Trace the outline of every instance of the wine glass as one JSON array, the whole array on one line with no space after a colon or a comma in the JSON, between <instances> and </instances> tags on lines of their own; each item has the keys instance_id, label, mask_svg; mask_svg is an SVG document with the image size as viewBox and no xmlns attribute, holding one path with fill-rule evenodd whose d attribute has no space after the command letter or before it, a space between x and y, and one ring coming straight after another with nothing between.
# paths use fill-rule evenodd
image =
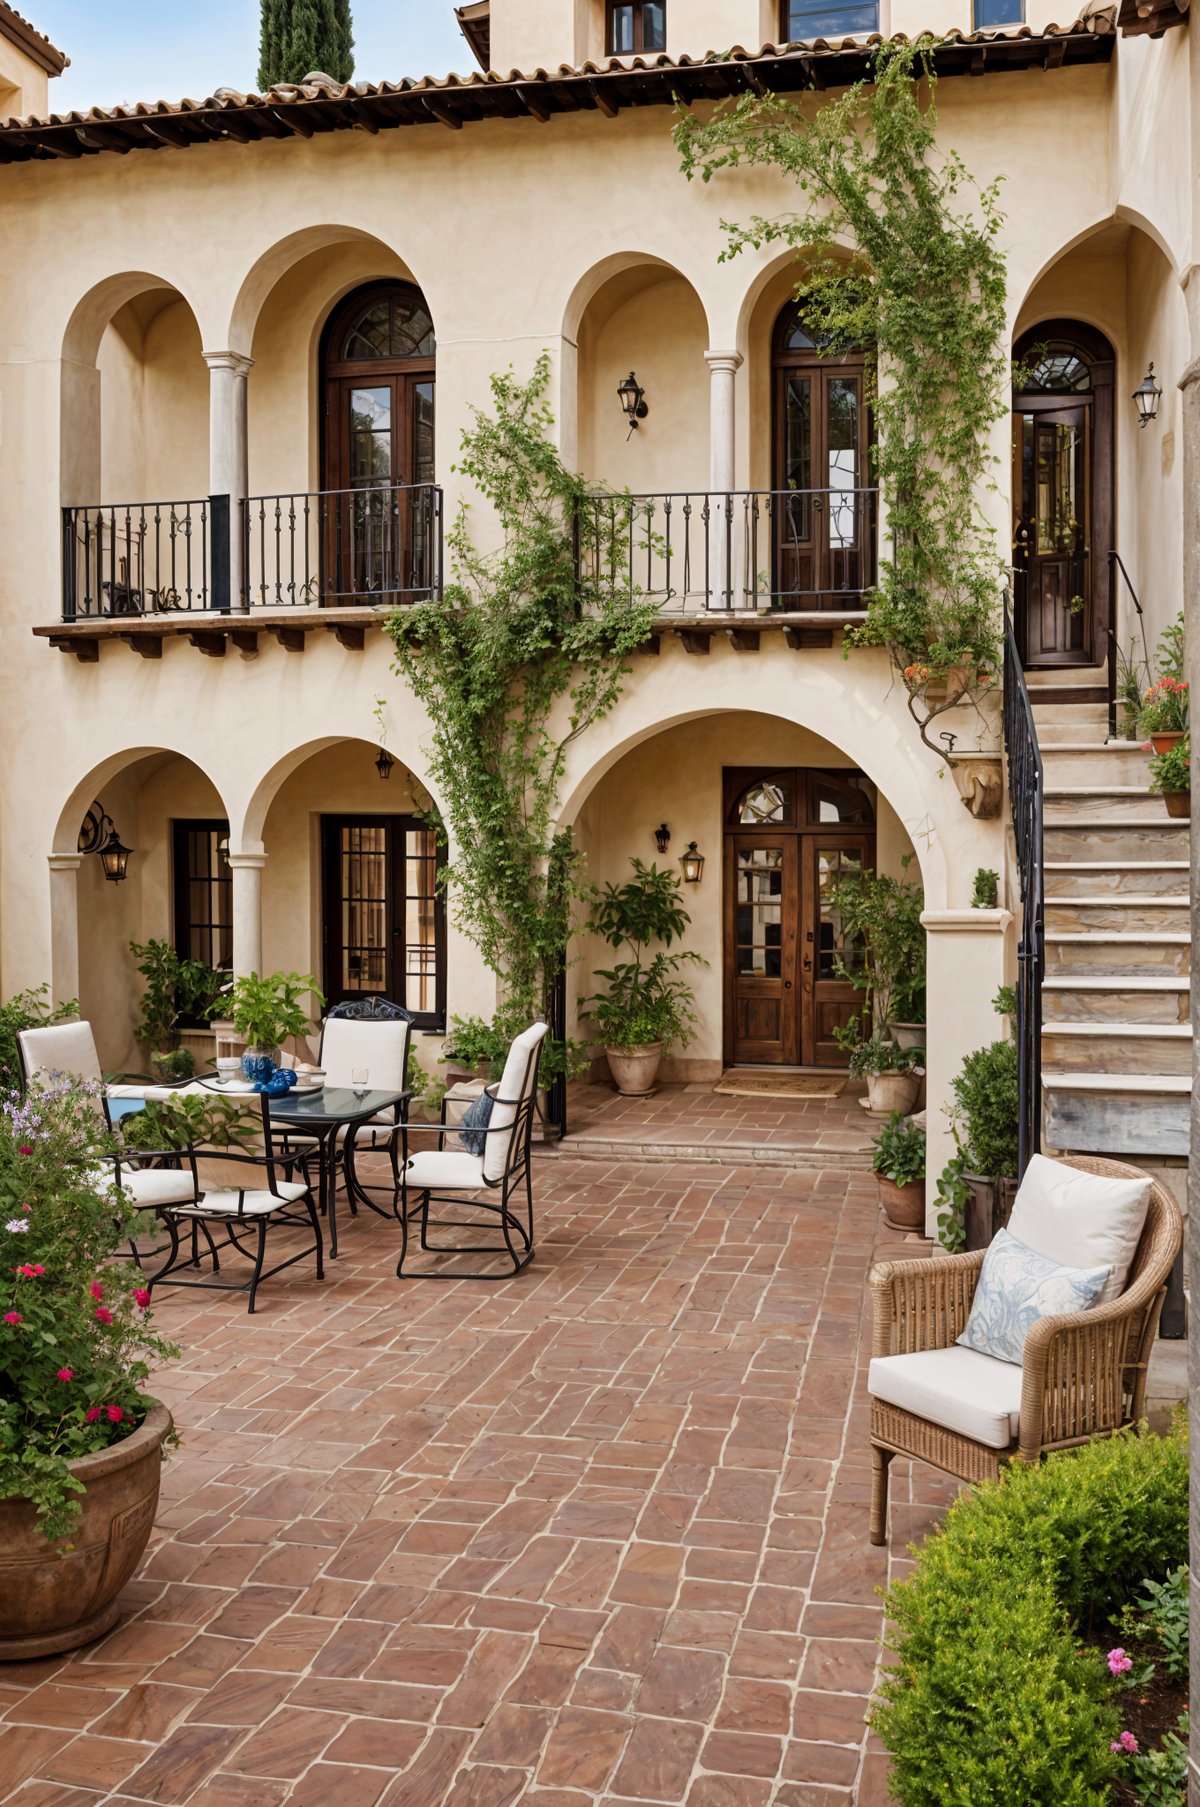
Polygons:
<instances>
[{"instance_id":1,"label":"wine glass","mask_svg":"<svg viewBox=\"0 0 1200 1807\"><path fill-rule=\"evenodd\" d=\"M369 1078L369 1069L365 1067L353 1068L351 1073L352 1087L356 1099L362 1100L367 1090Z\"/></svg>"}]
</instances>

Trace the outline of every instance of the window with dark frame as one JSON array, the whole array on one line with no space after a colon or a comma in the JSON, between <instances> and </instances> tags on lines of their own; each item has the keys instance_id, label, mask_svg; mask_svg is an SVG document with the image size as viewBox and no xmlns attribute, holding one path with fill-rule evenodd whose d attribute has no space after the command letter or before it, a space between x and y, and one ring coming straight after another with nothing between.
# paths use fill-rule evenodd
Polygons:
<instances>
[{"instance_id":1,"label":"window with dark frame","mask_svg":"<svg viewBox=\"0 0 1200 1807\"><path fill-rule=\"evenodd\" d=\"M445 854L435 828L413 816L324 817L322 826L324 917L324 992L329 1006L361 996L380 994L410 1011L419 1027L434 1028L445 1025L445 896L438 879Z\"/></svg>"},{"instance_id":2,"label":"window with dark frame","mask_svg":"<svg viewBox=\"0 0 1200 1807\"><path fill-rule=\"evenodd\" d=\"M666 0L607 0L607 55L616 56L666 51L665 23Z\"/></svg>"},{"instance_id":3,"label":"window with dark frame","mask_svg":"<svg viewBox=\"0 0 1200 1807\"><path fill-rule=\"evenodd\" d=\"M174 906L174 946L181 959L197 960L219 972L232 971L232 874L228 861L229 823L216 819L178 819L172 823L172 863ZM181 1019L186 1027L203 1027L198 1021Z\"/></svg>"},{"instance_id":4,"label":"window with dark frame","mask_svg":"<svg viewBox=\"0 0 1200 1807\"><path fill-rule=\"evenodd\" d=\"M977 30L1022 24L1025 20L1025 0L973 0L973 27Z\"/></svg>"},{"instance_id":5,"label":"window with dark frame","mask_svg":"<svg viewBox=\"0 0 1200 1807\"><path fill-rule=\"evenodd\" d=\"M879 0L853 0L847 4L830 4L828 0L781 0L781 41L786 43L810 41L819 38L833 39L874 33L879 30Z\"/></svg>"}]
</instances>

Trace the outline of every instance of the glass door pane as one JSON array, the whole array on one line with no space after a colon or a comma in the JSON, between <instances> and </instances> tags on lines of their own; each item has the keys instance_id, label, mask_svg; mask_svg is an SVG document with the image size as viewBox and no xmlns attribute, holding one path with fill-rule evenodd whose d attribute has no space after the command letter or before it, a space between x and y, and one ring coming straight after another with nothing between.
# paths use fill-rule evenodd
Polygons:
<instances>
[{"instance_id":1,"label":"glass door pane","mask_svg":"<svg viewBox=\"0 0 1200 1807\"><path fill-rule=\"evenodd\" d=\"M813 382L810 376L795 376L787 379L785 397L784 486L789 493L786 502L786 535L793 542L807 542L811 539L811 490L813 486Z\"/></svg>"},{"instance_id":2,"label":"glass door pane","mask_svg":"<svg viewBox=\"0 0 1200 1807\"><path fill-rule=\"evenodd\" d=\"M389 385L350 387L348 400L350 423L350 486L347 553L349 588L353 596L383 594L394 587L396 502L393 488L397 422L395 418L393 386Z\"/></svg>"},{"instance_id":3,"label":"glass door pane","mask_svg":"<svg viewBox=\"0 0 1200 1807\"><path fill-rule=\"evenodd\" d=\"M340 830L340 986L343 994L388 992L387 956L388 938L388 870L386 825L375 827L347 825Z\"/></svg>"},{"instance_id":4,"label":"glass door pane","mask_svg":"<svg viewBox=\"0 0 1200 1807\"><path fill-rule=\"evenodd\" d=\"M736 969L739 974L779 979L782 975L783 850L780 846L738 850L736 874Z\"/></svg>"},{"instance_id":5,"label":"glass door pane","mask_svg":"<svg viewBox=\"0 0 1200 1807\"><path fill-rule=\"evenodd\" d=\"M437 838L434 829L409 829L404 835L404 1005L417 1015L437 1011L438 950L437 937L439 902L437 882L438 860Z\"/></svg>"},{"instance_id":6,"label":"glass door pane","mask_svg":"<svg viewBox=\"0 0 1200 1807\"><path fill-rule=\"evenodd\" d=\"M829 379L827 387L827 468L829 545L832 550L855 548L858 542L858 498L856 493L860 485L860 444L859 379L836 377Z\"/></svg>"}]
</instances>

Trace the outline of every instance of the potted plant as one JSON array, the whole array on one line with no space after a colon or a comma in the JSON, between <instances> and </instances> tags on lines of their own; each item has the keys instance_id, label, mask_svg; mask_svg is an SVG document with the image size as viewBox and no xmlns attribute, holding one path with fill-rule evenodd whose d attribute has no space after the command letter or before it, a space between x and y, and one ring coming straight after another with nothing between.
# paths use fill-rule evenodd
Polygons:
<instances>
[{"instance_id":1,"label":"potted plant","mask_svg":"<svg viewBox=\"0 0 1200 1807\"><path fill-rule=\"evenodd\" d=\"M1190 818L1190 734L1184 733L1162 750L1156 752L1149 762L1150 790L1162 795L1169 815L1178 818Z\"/></svg>"},{"instance_id":2,"label":"potted plant","mask_svg":"<svg viewBox=\"0 0 1200 1807\"><path fill-rule=\"evenodd\" d=\"M634 957L593 975L606 982L607 991L582 1000L581 1014L596 1023L617 1090L624 1096L644 1096L653 1089L663 1054L692 1040L695 1022L694 993L678 975L684 963L705 964L696 951L667 952L691 921L682 906L680 881L674 873L633 859L634 878L621 887L609 883L597 898L589 927L614 948L628 947Z\"/></svg>"},{"instance_id":3,"label":"potted plant","mask_svg":"<svg viewBox=\"0 0 1200 1807\"><path fill-rule=\"evenodd\" d=\"M997 1230L1006 1224L1017 1189L1019 1110L1018 1050L1014 1039L1000 1039L968 1055L952 1084L955 1101L952 1114L959 1153L952 1185L942 1190L959 1195L964 1204L965 1247L972 1251L987 1247ZM1015 996L1011 987L1002 987L995 1000L997 1013L1011 1020L1015 1013Z\"/></svg>"},{"instance_id":4,"label":"potted plant","mask_svg":"<svg viewBox=\"0 0 1200 1807\"><path fill-rule=\"evenodd\" d=\"M999 875L995 870L980 868L976 872L973 884L972 909L994 909L998 908L999 884Z\"/></svg>"},{"instance_id":5,"label":"potted plant","mask_svg":"<svg viewBox=\"0 0 1200 1807\"><path fill-rule=\"evenodd\" d=\"M922 886L906 876L913 857L910 853L902 858L900 878L867 871L842 877L834 888L831 903L840 920L843 949L836 962L836 972L867 996L869 1014L891 1040L911 1049L923 1047L925 1036L926 935L920 920L924 902Z\"/></svg>"},{"instance_id":6,"label":"potted plant","mask_svg":"<svg viewBox=\"0 0 1200 1807\"><path fill-rule=\"evenodd\" d=\"M1139 730L1155 754L1163 754L1175 745L1188 730L1189 686L1187 680L1168 674L1159 679L1145 694L1139 717Z\"/></svg>"},{"instance_id":7,"label":"potted plant","mask_svg":"<svg viewBox=\"0 0 1200 1807\"><path fill-rule=\"evenodd\" d=\"M451 1032L443 1045L443 1057L447 1064L447 1083L453 1084L459 1081L490 1080L499 1076L512 1038L506 1038L497 1026L477 1017L462 1018L452 1017Z\"/></svg>"},{"instance_id":8,"label":"potted plant","mask_svg":"<svg viewBox=\"0 0 1200 1807\"><path fill-rule=\"evenodd\" d=\"M23 1660L73 1648L103 1635L119 1616L119 1594L138 1567L155 1520L163 1445L174 1434L169 1412L142 1392L151 1367L179 1354L152 1329L149 1295L137 1266L111 1261L140 1228L123 1195L112 1191L97 1158L104 1152L94 1096L84 1087L56 1081L51 1087L0 1103L0 1190L3 1194L0 1275L0 1615L0 1660Z\"/></svg>"},{"instance_id":9,"label":"potted plant","mask_svg":"<svg viewBox=\"0 0 1200 1807\"><path fill-rule=\"evenodd\" d=\"M309 996L318 1014L325 1002L312 976L281 972L261 977L254 973L236 979L228 996L229 1016L236 1034L245 1041L243 1069L248 1079L266 1079L270 1075L262 1063L278 1063L283 1043L289 1038L306 1036L311 1020L299 1001Z\"/></svg>"},{"instance_id":10,"label":"potted plant","mask_svg":"<svg viewBox=\"0 0 1200 1807\"><path fill-rule=\"evenodd\" d=\"M918 1124L905 1121L899 1111L891 1112L875 1139L872 1167L878 1178L881 1206L885 1222L893 1229L911 1232L924 1230L926 1137L925 1130Z\"/></svg>"},{"instance_id":11,"label":"potted plant","mask_svg":"<svg viewBox=\"0 0 1200 1807\"><path fill-rule=\"evenodd\" d=\"M190 1077L195 1068L194 1056L188 1055L190 1063L165 1061L163 1057L179 1051L181 1026L188 1021L203 1021L209 1014L227 979L202 962L182 958L168 941L152 939L143 945L131 940L129 946L145 983L135 1035L150 1053L153 1066L165 1080Z\"/></svg>"},{"instance_id":12,"label":"potted plant","mask_svg":"<svg viewBox=\"0 0 1200 1807\"><path fill-rule=\"evenodd\" d=\"M848 1071L851 1078L865 1078L867 1082L866 1107L871 1115L887 1117L896 1112L904 1115L913 1109L924 1073L920 1048L902 1045L877 1031L866 1040L857 1040L857 1024L853 1023L844 1030L834 1030L834 1038L845 1047L852 1040Z\"/></svg>"}]
</instances>

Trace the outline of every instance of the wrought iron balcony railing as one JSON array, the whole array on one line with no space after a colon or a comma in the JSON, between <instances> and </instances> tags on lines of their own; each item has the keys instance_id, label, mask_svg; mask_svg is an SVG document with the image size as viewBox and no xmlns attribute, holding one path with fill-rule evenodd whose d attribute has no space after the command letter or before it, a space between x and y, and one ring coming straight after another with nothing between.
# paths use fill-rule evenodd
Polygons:
<instances>
[{"instance_id":1,"label":"wrought iron balcony railing","mask_svg":"<svg viewBox=\"0 0 1200 1807\"><path fill-rule=\"evenodd\" d=\"M642 496L602 494L589 495L578 514L577 565L584 581L659 599L663 614L721 612L861 612L876 575L877 491L872 488L832 488L790 491L678 492Z\"/></svg>"},{"instance_id":2,"label":"wrought iron balcony railing","mask_svg":"<svg viewBox=\"0 0 1200 1807\"><path fill-rule=\"evenodd\" d=\"M442 490L436 486L372 484L348 489L251 497L245 504L241 595L245 607L399 606L438 594L442 576L443 528Z\"/></svg>"},{"instance_id":3,"label":"wrought iron balcony railing","mask_svg":"<svg viewBox=\"0 0 1200 1807\"><path fill-rule=\"evenodd\" d=\"M229 497L66 508L63 512L63 621L188 612L228 607Z\"/></svg>"}]
</instances>

